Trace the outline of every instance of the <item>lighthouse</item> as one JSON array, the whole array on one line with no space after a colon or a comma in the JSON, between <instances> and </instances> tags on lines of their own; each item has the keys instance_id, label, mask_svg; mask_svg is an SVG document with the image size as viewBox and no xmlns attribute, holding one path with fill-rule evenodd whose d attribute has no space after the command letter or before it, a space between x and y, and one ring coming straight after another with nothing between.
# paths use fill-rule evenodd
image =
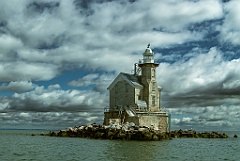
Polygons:
<instances>
[{"instance_id":1,"label":"lighthouse","mask_svg":"<svg viewBox=\"0 0 240 161\"><path fill-rule=\"evenodd\" d=\"M161 89L158 85L156 78L156 69L159 65L159 64L154 62L154 54L150 47L150 42L147 47L147 48L143 54L143 59L142 63L139 63L138 65L141 69L141 82L143 85L144 86L143 90L142 99L146 102L149 111L153 111L155 112L160 111L160 95Z\"/></svg>"},{"instance_id":2,"label":"lighthouse","mask_svg":"<svg viewBox=\"0 0 240 161\"><path fill-rule=\"evenodd\" d=\"M105 108L104 117L104 125L115 124L119 124L121 125L128 122L132 122L137 125L140 126L154 127L154 130L157 130L161 132L170 132L170 116L160 105L160 95L162 88L158 84L156 74L157 76L156 68L160 65L154 61L154 53L150 47L149 43L147 47L143 53L143 57L142 61L134 64L134 74L125 73L121 72L113 81L108 87L109 93L109 107Z\"/></svg>"}]
</instances>

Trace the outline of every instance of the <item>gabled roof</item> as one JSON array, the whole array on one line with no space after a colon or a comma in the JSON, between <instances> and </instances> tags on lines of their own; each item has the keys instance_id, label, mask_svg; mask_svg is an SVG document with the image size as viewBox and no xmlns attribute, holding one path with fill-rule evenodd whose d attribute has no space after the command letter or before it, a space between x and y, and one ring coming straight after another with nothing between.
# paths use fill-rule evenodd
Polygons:
<instances>
[{"instance_id":1,"label":"gabled roof","mask_svg":"<svg viewBox=\"0 0 240 161\"><path fill-rule=\"evenodd\" d=\"M124 80L129 83L129 84L135 88L138 88L142 89L143 87L144 86L140 83L139 78L139 76L136 76L132 74L124 73L121 72L113 81L107 89L109 90L109 89L113 88L118 81L120 81Z\"/></svg>"}]
</instances>

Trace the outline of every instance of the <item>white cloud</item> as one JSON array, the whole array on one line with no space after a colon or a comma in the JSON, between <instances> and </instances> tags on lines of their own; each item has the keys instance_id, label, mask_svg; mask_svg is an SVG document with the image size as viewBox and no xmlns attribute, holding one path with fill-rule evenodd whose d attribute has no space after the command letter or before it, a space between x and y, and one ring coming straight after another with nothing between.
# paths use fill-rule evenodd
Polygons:
<instances>
[{"instance_id":1,"label":"white cloud","mask_svg":"<svg viewBox=\"0 0 240 161\"><path fill-rule=\"evenodd\" d=\"M214 130L212 129L221 130L226 129L231 130L235 130L240 127L239 123L240 119L239 106L237 105L231 106L223 105L216 107L212 106L202 107L190 107L174 109L169 109L171 112L173 118L172 120L173 128L178 129L176 128L183 127L187 129L188 129L192 128L196 130ZM184 115L189 115L192 117L184 117ZM197 112L197 111L201 111L202 112ZM184 114L183 116L181 115Z\"/></svg>"},{"instance_id":2,"label":"white cloud","mask_svg":"<svg viewBox=\"0 0 240 161\"><path fill-rule=\"evenodd\" d=\"M53 78L58 75L58 71L57 66L51 64L41 63L28 63L20 61L16 61L18 62L10 63L8 62L4 63L0 63L0 81L6 82L7 81L33 81L49 80Z\"/></svg>"},{"instance_id":3,"label":"white cloud","mask_svg":"<svg viewBox=\"0 0 240 161\"><path fill-rule=\"evenodd\" d=\"M1 60L3 60L6 58L2 56L4 55L2 54L6 53L8 54L10 52L18 50L22 48L23 46L22 42L18 38L14 37L11 35L2 34L1 36L0 34L0 54Z\"/></svg>"},{"instance_id":4,"label":"white cloud","mask_svg":"<svg viewBox=\"0 0 240 161\"><path fill-rule=\"evenodd\" d=\"M98 74L94 73L96 74L89 74L85 76L84 77L77 80L71 81L67 84L73 87L87 87L91 85L94 87L90 88L97 92L99 92L105 94L107 93L107 88L113 80L116 75L110 74Z\"/></svg>"},{"instance_id":5,"label":"white cloud","mask_svg":"<svg viewBox=\"0 0 240 161\"><path fill-rule=\"evenodd\" d=\"M159 46L164 47L175 44L181 44L188 41L201 39L203 35L199 33L191 33L184 29L184 27L196 21L199 22L210 19L215 19L221 17L221 6L218 1L198 2L173 2L165 1L162 3L153 2L146 5L145 1L138 1L132 4L128 3L121 4L117 2L101 3L94 3L89 5L93 11L93 14L87 17L80 16L73 3L59 1L60 5L56 7L53 13L44 12L37 14L26 14L28 7L23 8L31 1L26 1L20 5L19 10L14 11L18 14L14 17L9 17L8 22L9 30L14 33L15 37L23 42L27 49L18 52L20 57L28 61L40 61L56 63L82 63L89 64L93 68L101 67L105 70L117 70L121 68L118 61L125 62L125 59L131 59L131 53L134 51L142 52L142 48L149 42L154 42L152 47ZM59 50L47 51L40 52L34 49L36 47L59 47ZM163 28L168 29L170 33L153 31L153 28ZM133 62L128 60L126 66L130 66ZM209 9L208 4L213 4L214 8ZM106 66L107 62L113 62L113 63ZM181 22L176 23L175 20L181 20ZM179 33L174 30L179 28ZM200 12L204 14L195 14ZM31 10L27 12L35 12Z\"/></svg>"},{"instance_id":6,"label":"white cloud","mask_svg":"<svg viewBox=\"0 0 240 161\"><path fill-rule=\"evenodd\" d=\"M18 127L21 128L25 126L34 128L47 127L52 127L57 128L70 126L96 122L101 123L103 122L103 117L104 107L106 107L107 97L103 94L98 93L100 92L89 91L67 90L66 91L62 90L58 84L52 85L45 89L43 86L39 87L36 87L33 91L19 94L15 93L12 97L1 97L0 110L0 121L5 123L0 126L0 128L7 127L11 127L15 125L20 124ZM55 126L58 125L58 127Z\"/></svg>"},{"instance_id":7,"label":"white cloud","mask_svg":"<svg viewBox=\"0 0 240 161\"><path fill-rule=\"evenodd\" d=\"M237 62L240 60L236 59L229 61L225 61L222 56L223 53L215 48L211 48L208 53L195 53L197 54L186 61L179 61L175 63L171 64L167 63L162 63L158 69L158 79L160 80L159 84L164 87L165 91L166 92L171 95L186 94L200 94L203 92L212 91L216 91L227 87L230 87L233 82L239 82L236 80L240 80L240 74L236 71L240 71L240 66ZM239 84L235 83L232 89L236 88Z\"/></svg>"},{"instance_id":8,"label":"white cloud","mask_svg":"<svg viewBox=\"0 0 240 161\"><path fill-rule=\"evenodd\" d=\"M48 88L49 92L50 91L61 89L61 86L58 84L53 84L55 85L50 85Z\"/></svg>"},{"instance_id":9,"label":"white cloud","mask_svg":"<svg viewBox=\"0 0 240 161\"><path fill-rule=\"evenodd\" d=\"M223 15L222 5L220 1L218 0L212 0L190 1L183 1L180 0L176 1L166 1L163 3L159 3L156 1L151 5L144 5L150 8L148 9L150 13L149 18L154 17L151 19L155 20L151 23L149 23L149 25L156 24L156 23L161 24L161 26L165 28L165 30L172 30L181 31L187 26L192 23L199 23L207 20L218 19L222 17Z\"/></svg>"},{"instance_id":10,"label":"white cloud","mask_svg":"<svg viewBox=\"0 0 240 161\"><path fill-rule=\"evenodd\" d=\"M223 89L229 89L229 90L238 88L239 86L240 88L240 80L238 79L239 80L234 80L224 83L223 84Z\"/></svg>"},{"instance_id":11,"label":"white cloud","mask_svg":"<svg viewBox=\"0 0 240 161\"><path fill-rule=\"evenodd\" d=\"M0 42L8 43L8 45L4 45L6 49L2 53L1 57L6 59L10 56L6 53L11 51L17 54L11 55L12 61L0 65L0 80L4 81L21 80L50 80L59 74L58 68L64 68L73 65L78 69L84 66L90 69L97 69L120 72L128 72L132 70L132 64L136 62L140 58L145 46L149 42L153 42L153 47L166 47L191 41L201 40L205 36L201 33L187 31L185 27L190 24L212 19L217 19L222 16L221 5L220 1L199 1L195 2L185 1L164 1L161 3L153 2L146 5L146 1L141 1L120 3L117 1L102 3L89 3L89 10L94 11L88 16L80 13L79 10L84 11L76 7L74 1L65 1L55 0L47 5L51 7L44 7L49 1L34 2L27 0L20 3L17 1L11 1L11 6L9 2L2 2L2 12L1 20L7 23L4 29L9 34L1 37ZM162 32L154 31L153 28L158 29L164 28L168 32ZM11 65L11 69L5 67ZM135 55L136 51L140 55ZM45 50L38 50L42 48Z\"/></svg>"},{"instance_id":12,"label":"white cloud","mask_svg":"<svg viewBox=\"0 0 240 161\"><path fill-rule=\"evenodd\" d=\"M9 99L8 99L4 97L0 97L0 101L1 99L0 104L0 109L1 111L7 109L9 107L9 103L10 103ZM0 111L0 113L1 113L1 112Z\"/></svg>"},{"instance_id":13,"label":"white cloud","mask_svg":"<svg viewBox=\"0 0 240 161\"><path fill-rule=\"evenodd\" d=\"M36 87L35 90L28 92L19 94L15 93L12 98L9 98L10 104L8 108L5 110L16 111L27 111L34 112L32 111L41 112L54 111L58 112L65 111L72 112L83 111L87 111L92 112L97 110L98 111L102 111L105 106L106 106L105 99L104 95L103 95L98 92L90 91L68 90L65 91L61 89L59 89L60 85L55 85L51 86L46 89L43 88L45 87Z\"/></svg>"},{"instance_id":14,"label":"white cloud","mask_svg":"<svg viewBox=\"0 0 240 161\"><path fill-rule=\"evenodd\" d=\"M86 86L97 83L95 81L98 77L100 75L96 74L90 74L88 75L87 75L80 79L76 81L73 81L69 82L69 85L74 86Z\"/></svg>"},{"instance_id":15,"label":"white cloud","mask_svg":"<svg viewBox=\"0 0 240 161\"><path fill-rule=\"evenodd\" d=\"M239 18L240 10L240 5L238 0L233 0L226 3L225 4L224 9L225 13L225 17L223 25L220 28L221 36L220 34L222 42L230 43L234 45L239 45L240 43L240 30L239 32L240 24L240 16Z\"/></svg>"},{"instance_id":16,"label":"white cloud","mask_svg":"<svg viewBox=\"0 0 240 161\"><path fill-rule=\"evenodd\" d=\"M93 114L82 112L77 112L73 113L65 112L45 112L47 113L39 112L22 112L18 113L0 113L0 121L5 123L0 125L0 128L7 128L11 127L20 128L41 128L53 130L56 129L56 130L63 129L70 127L82 125L86 125L86 124L95 122L99 121L101 121L92 115Z\"/></svg>"},{"instance_id":17,"label":"white cloud","mask_svg":"<svg viewBox=\"0 0 240 161\"><path fill-rule=\"evenodd\" d=\"M208 0L196 1L198 2L180 0L176 1L161 1L161 4L157 1L153 1L146 5L146 1L141 0L134 3L124 3L122 4L114 2L98 4L91 5L92 9L98 14L93 14L90 18L90 22L94 23L98 22L99 28L104 29L109 29L112 31L120 31L128 33L131 31L130 34L133 34L137 32L148 31L154 28L163 28L168 31L180 31L184 29L184 27L192 23L201 22L206 20L215 19L221 18L223 16L222 5L219 0ZM106 17L101 21L96 21L100 17Z\"/></svg>"},{"instance_id":18,"label":"white cloud","mask_svg":"<svg viewBox=\"0 0 240 161\"><path fill-rule=\"evenodd\" d=\"M34 88L34 84L32 84L32 82L23 81L15 82L12 81L8 84L2 84L0 87L0 91L8 91L19 92L23 92L28 91Z\"/></svg>"}]
</instances>

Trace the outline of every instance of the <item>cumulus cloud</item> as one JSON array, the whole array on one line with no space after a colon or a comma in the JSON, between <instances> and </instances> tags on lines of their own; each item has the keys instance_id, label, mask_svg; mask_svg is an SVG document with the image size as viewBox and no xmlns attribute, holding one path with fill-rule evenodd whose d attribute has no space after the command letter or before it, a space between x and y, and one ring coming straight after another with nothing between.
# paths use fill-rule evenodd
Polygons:
<instances>
[{"instance_id":1,"label":"cumulus cloud","mask_svg":"<svg viewBox=\"0 0 240 161\"><path fill-rule=\"evenodd\" d=\"M91 85L93 90L101 93L105 93L107 92L107 88L113 80L115 75L111 74L89 74L77 80L71 81L68 84L73 87L85 87L85 88Z\"/></svg>"},{"instance_id":2,"label":"cumulus cloud","mask_svg":"<svg viewBox=\"0 0 240 161\"><path fill-rule=\"evenodd\" d=\"M8 91L19 92L23 92L28 91L34 88L34 84L33 86L32 82L23 82L25 81L15 82L12 81L8 84L2 84L0 87L0 91Z\"/></svg>"},{"instance_id":3,"label":"cumulus cloud","mask_svg":"<svg viewBox=\"0 0 240 161\"><path fill-rule=\"evenodd\" d=\"M2 53L9 53L13 52L22 48L23 46L22 41L17 38L12 36L12 35L11 35L4 34L0 35L1 53L0 56L1 56L2 59L1 60L5 59L4 55Z\"/></svg>"},{"instance_id":4,"label":"cumulus cloud","mask_svg":"<svg viewBox=\"0 0 240 161\"><path fill-rule=\"evenodd\" d=\"M231 106L227 105L220 105L222 106L214 107L215 106L200 107L196 109L196 107L178 108L177 110L176 108L172 109L170 108L169 110L172 114L176 116L176 118L172 119L172 123L175 128L196 129L201 131L202 130L222 130L223 127L230 130L235 130L240 127L239 121L240 119L239 110L239 106L237 105Z\"/></svg>"},{"instance_id":5,"label":"cumulus cloud","mask_svg":"<svg viewBox=\"0 0 240 161\"><path fill-rule=\"evenodd\" d=\"M179 61L175 63L171 64L167 63L162 63L158 70L159 72L158 79L160 80L159 84L164 87L164 89L166 100L171 97L172 102L168 102L169 106L179 107L188 105L195 106L195 104L203 106L205 105L222 104L223 102L231 99L236 100L239 95L239 91L240 85L239 83L240 77L238 70L240 69L239 63L239 59L234 59L230 61L225 61L223 57L223 53L215 48L211 48L208 53L200 53L190 58L186 61Z\"/></svg>"},{"instance_id":6,"label":"cumulus cloud","mask_svg":"<svg viewBox=\"0 0 240 161\"><path fill-rule=\"evenodd\" d=\"M9 81L30 81L35 80L33 81L49 80L57 76L58 75L58 71L57 66L51 64L43 63L27 63L22 61L18 61L13 63L7 62L1 63L0 66L0 81L6 82Z\"/></svg>"},{"instance_id":7,"label":"cumulus cloud","mask_svg":"<svg viewBox=\"0 0 240 161\"><path fill-rule=\"evenodd\" d=\"M91 74L84 76L85 77L78 79L80 80L74 81L69 82L69 85L74 86L88 86L92 84L96 84L94 83L95 81L93 80L96 80L98 76L98 74Z\"/></svg>"},{"instance_id":8,"label":"cumulus cloud","mask_svg":"<svg viewBox=\"0 0 240 161\"><path fill-rule=\"evenodd\" d=\"M219 130L223 127L226 129L233 129L240 126L237 122L239 122L238 106L240 103L239 99L240 87L240 75L238 71L240 70L239 62L239 58L230 60L225 59L225 54L216 47L212 47L209 51L205 52L201 50L194 50L178 61L174 63L161 63L158 69L158 76L159 84L163 87L162 106L167 108L172 115L174 116L172 120L173 127L190 129L191 128L199 130L209 130L214 129Z\"/></svg>"},{"instance_id":9,"label":"cumulus cloud","mask_svg":"<svg viewBox=\"0 0 240 161\"><path fill-rule=\"evenodd\" d=\"M129 66L138 58L131 53L135 51L142 52L142 46L145 46L147 42L154 42L154 47L165 47L175 44L183 44L184 42L200 40L204 36L200 33L190 32L184 28L190 24L207 20L221 18L221 4L217 1L207 1L215 7L211 8L202 1L195 2L187 1L165 1L162 3L153 2L146 6L144 1L137 1L133 3L126 1L117 1L98 3L99 2L71 1L50 1L34 2L25 0L23 3L15 3L18 9L14 9L14 5L5 2L1 5L3 10L2 22L6 22L3 28L18 45L23 44L25 48L21 50L14 50L20 58L25 61L38 62L50 62L58 65L62 68L62 64L85 64L85 67L92 69L100 68L104 70L130 71ZM121 65L123 61L126 65L126 68ZM91 11L89 15L84 12ZM13 14L17 16L9 16ZM83 66L79 65L80 69Z\"/></svg>"},{"instance_id":10,"label":"cumulus cloud","mask_svg":"<svg viewBox=\"0 0 240 161\"><path fill-rule=\"evenodd\" d=\"M43 86L39 86L30 92L20 93L19 94L15 93L12 97L1 97L0 110L0 120L4 122L4 126L0 126L2 127L15 125L16 126L20 125L19 128L22 128L21 124L25 124L25 126L32 127L36 126L39 127L51 127L55 126L57 128L89 123L95 122L102 123L103 121L103 113L104 109L107 105L107 97L102 94L98 92L91 91L67 90L62 90L59 84L54 84L45 89Z\"/></svg>"},{"instance_id":11,"label":"cumulus cloud","mask_svg":"<svg viewBox=\"0 0 240 161\"><path fill-rule=\"evenodd\" d=\"M92 115L91 113L83 112L77 112L73 113L65 112L44 112L46 113L40 112L23 112L15 113L17 112L13 113L0 113L0 121L5 123L0 127L3 128L7 128L11 127L19 129L24 128L30 128L37 129L35 128L41 129L39 128L54 130L64 129L68 127L72 127L74 125L78 126L81 125L85 125L89 123L98 122L102 121L103 120L94 119L97 117L95 116L100 117L97 115Z\"/></svg>"},{"instance_id":12,"label":"cumulus cloud","mask_svg":"<svg viewBox=\"0 0 240 161\"><path fill-rule=\"evenodd\" d=\"M240 5L238 0L233 0L224 4L224 12L226 13L225 16L223 25L220 28L221 36L221 40L225 43L230 43L234 45L239 45L240 43L240 30L239 32L240 24L240 20L239 16L240 12Z\"/></svg>"},{"instance_id":13,"label":"cumulus cloud","mask_svg":"<svg viewBox=\"0 0 240 161\"><path fill-rule=\"evenodd\" d=\"M178 93L189 93L192 91L196 91L196 89L203 90L206 88L219 87L220 89L222 85L225 84L231 83L231 80L239 79L240 77L237 71L239 70L240 66L238 65L239 59L235 59L230 61L225 61L223 57L223 53L219 50L218 51L215 47L210 49L208 53L200 53L197 55L192 57L187 61L182 62L180 61L173 64L163 63L159 69L159 72L165 76L165 82L169 81L168 77L169 78L176 77L172 81L173 88L178 88L178 90L172 91ZM168 71L172 72L167 75L165 72Z\"/></svg>"},{"instance_id":14,"label":"cumulus cloud","mask_svg":"<svg viewBox=\"0 0 240 161\"><path fill-rule=\"evenodd\" d=\"M4 109L7 111L28 111L33 112L31 111L42 112L59 112L64 111L75 112L88 111L92 111L96 110L99 111L103 110L104 106L106 106L105 101L100 94L101 93L90 91L68 90L65 91L60 89L56 88L56 84L54 88L53 86L52 86L46 89L42 86L36 87L34 91L23 93L17 94L16 92L10 99L9 97L10 101L8 108Z\"/></svg>"}]
</instances>

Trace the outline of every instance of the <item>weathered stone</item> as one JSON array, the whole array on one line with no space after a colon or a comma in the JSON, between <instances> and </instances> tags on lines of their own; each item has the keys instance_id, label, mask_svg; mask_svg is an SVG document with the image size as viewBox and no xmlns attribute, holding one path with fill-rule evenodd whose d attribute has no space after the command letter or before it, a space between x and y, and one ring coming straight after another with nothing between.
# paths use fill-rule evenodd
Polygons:
<instances>
[{"instance_id":1,"label":"weathered stone","mask_svg":"<svg viewBox=\"0 0 240 161\"><path fill-rule=\"evenodd\" d=\"M142 135L142 133L140 132L136 132L131 135L131 140L143 140Z\"/></svg>"},{"instance_id":2,"label":"weathered stone","mask_svg":"<svg viewBox=\"0 0 240 161\"><path fill-rule=\"evenodd\" d=\"M61 130L58 134L58 136L63 137L69 136L67 134L67 131L65 130Z\"/></svg>"},{"instance_id":3,"label":"weathered stone","mask_svg":"<svg viewBox=\"0 0 240 161\"><path fill-rule=\"evenodd\" d=\"M103 138L104 134L105 133L100 132L96 132L94 135L94 138L97 139L103 139L104 137Z\"/></svg>"},{"instance_id":4,"label":"weathered stone","mask_svg":"<svg viewBox=\"0 0 240 161\"><path fill-rule=\"evenodd\" d=\"M159 137L155 134L153 134L152 140L154 141L158 141L159 139Z\"/></svg>"},{"instance_id":5,"label":"weathered stone","mask_svg":"<svg viewBox=\"0 0 240 161\"><path fill-rule=\"evenodd\" d=\"M126 133L125 133L121 131L121 133L120 131L117 135L117 139L123 140L127 140L127 139L126 135L127 137Z\"/></svg>"},{"instance_id":6,"label":"weathered stone","mask_svg":"<svg viewBox=\"0 0 240 161\"><path fill-rule=\"evenodd\" d=\"M152 140L153 136L153 133L151 132L144 132L143 135L143 140L148 141Z\"/></svg>"},{"instance_id":7,"label":"weathered stone","mask_svg":"<svg viewBox=\"0 0 240 161\"><path fill-rule=\"evenodd\" d=\"M112 140L114 137L115 133L112 131L108 131L107 135L107 139L108 139Z\"/></svg>"},{"instance_id":8,"label":"weathered stone","mask_svg":"<svg viewBox=\"0 0 240 161\"><path fill-rule=\"evenodd\" d=\"M150 129L141 127L137 130L142 131L150 131L148 130Z\"/></svg>"}]
</instances>

